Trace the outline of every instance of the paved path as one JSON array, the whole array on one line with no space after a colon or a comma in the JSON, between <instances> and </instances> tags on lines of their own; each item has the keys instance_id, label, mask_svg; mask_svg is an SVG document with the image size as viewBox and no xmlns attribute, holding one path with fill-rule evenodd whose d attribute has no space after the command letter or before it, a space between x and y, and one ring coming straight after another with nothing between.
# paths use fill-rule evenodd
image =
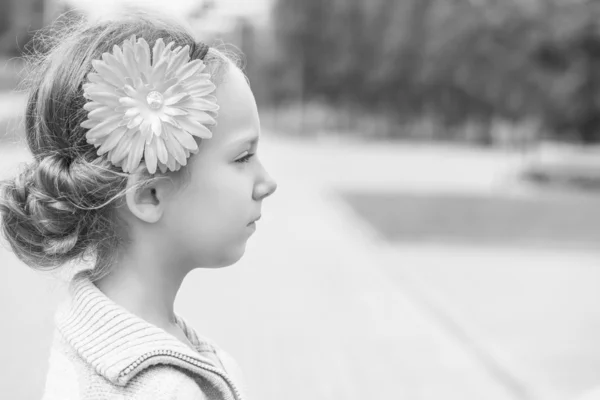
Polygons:
<instances>
[{"instance_id":1,"label":"paved path","mask_svg":"<svg viewBox=\"0 0 600 400\"><path fill-rule=\"evenodd\" d=\"M381 262L387 274L397 282L404 282L446 327L486 364L488 369L510 386L525 388L541 399L575 399L577 395L600 384L600 347L598 340L600 333L600 290L600 253L581 252L572 250L529 249L431 245L406 245L397 244L379 253L388 262Z\"/></svg>"},{"instance_id":2,"label":"paved path","mask_svg":"<svg viewBox=\"0 0 600 400\"><path fill-rule=\"evenodd\" d=\"M548 399L571 399L600 383L600 347L597 340L600 334L600 251L570 249L497 247L439 244L383 243L377 232L365 222L354 218L353 224L362 231L363 241L373 246L371 252L385 275L392 279L399 289L428 310L491 373L509 389L515 398ZM516 181L516 174L528 160L528 156L487 150L476 151L446 146L410 146L390 143L370 144L328 141L315 146L307 142L286 140L279 143L282 148L295 147L295 152L280 151L287 159L286 165L295 171L297 179L305 179L326 191L350 190L383 192L387 191L461 193L484 197L495 196L536 198L540 196L565 196L559 193L545 193ZM303 175L302 168L307 168L310 172ZM340 202L336 208L348 208Z\"/></svg>"}]
</instances>

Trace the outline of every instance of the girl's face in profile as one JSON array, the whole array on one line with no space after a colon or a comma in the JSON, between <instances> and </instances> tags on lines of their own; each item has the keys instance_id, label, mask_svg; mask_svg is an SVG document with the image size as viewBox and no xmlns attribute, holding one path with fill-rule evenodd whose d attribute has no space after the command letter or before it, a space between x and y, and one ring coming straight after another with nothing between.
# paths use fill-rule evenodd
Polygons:
<instances>
[{"instance_id":1,"label":"girl's face in profile","mask_svg":"<svg viewBox=\"0 0 600 400\"><path fill-rule=\"evenodd\" d=\"M198 154L194 155L186 167L189 171L189 181L174 193L163 215L162 222L165 228L166 240L173 244L178 256L198 267L217 267L231 265L240 259L244 253L246 242L255 229L253 222L261 216L262 200L274 192L277 186L259 160L257 153L260 130L260 125L256 102L244 75L238 68L231 65L216 91L217 102L220 107L212 138L201 141Z\"/></svg>"}]
</instances>

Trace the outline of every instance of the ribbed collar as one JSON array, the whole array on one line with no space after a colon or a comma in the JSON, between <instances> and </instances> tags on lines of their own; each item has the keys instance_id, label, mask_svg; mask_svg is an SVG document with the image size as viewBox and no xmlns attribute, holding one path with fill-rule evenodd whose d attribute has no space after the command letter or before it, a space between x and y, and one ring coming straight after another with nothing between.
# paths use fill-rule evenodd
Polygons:
<instances>
[{"instance_id":1,"label":"ribbed collar","mask_svg":"<svg viewBox=\"0 0 600 400\"><path fill-rule=\"evenodd\" d=\"M198 352L215 350L209 342L199 340L198 336L187 325L180 316L177 321L197 351L195 351L172 335L127 311L104 295L91 281L87 272L80 272L73 279L69 287L69 296L56 313L56 325L58 330L79 355L101 375L116 385L124 386L140 369L124 377L122 373L139 358L154 351L172 351L221 370L213 361ZM185 368L186 364L175 358L163 357L160 363L169 363ZM197 369L190 367L192 371L198 373Z\"/></svg>"}]
</instances>

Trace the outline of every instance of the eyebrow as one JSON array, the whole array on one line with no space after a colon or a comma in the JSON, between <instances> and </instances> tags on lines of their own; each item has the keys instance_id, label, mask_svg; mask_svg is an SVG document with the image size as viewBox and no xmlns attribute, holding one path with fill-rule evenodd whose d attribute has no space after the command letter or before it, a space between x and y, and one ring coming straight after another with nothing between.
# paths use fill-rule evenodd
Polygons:
<instances>
[{"instance_id":1,"label":"eyebrow","mask_svg":"<svg viewBox=\"0 0 600 400\"><path fill-rule=\"evenodd\" d=\"M257 143L259 139L259 136L255 134L251 134L237 139L232 140L230 143L232 145L237 145L244 144L248 143L253 144Z\"/></svg>"}]
</instances>

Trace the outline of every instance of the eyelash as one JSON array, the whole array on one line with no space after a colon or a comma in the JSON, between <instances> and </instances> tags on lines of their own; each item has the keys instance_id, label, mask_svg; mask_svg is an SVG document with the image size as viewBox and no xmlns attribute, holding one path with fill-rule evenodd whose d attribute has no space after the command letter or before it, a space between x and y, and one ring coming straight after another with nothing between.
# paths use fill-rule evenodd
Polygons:
<instances>
[{"instance_id":1,"label":"eyelash","mask_svg":"<svg viewBox=\"0 0 600 400\"><path fill-rule=\"evenodd\" d=\"M235 161L237 163L248 163L250 160L255 154L256 153L250 153Z\"/></svg>"}]
</instances>

